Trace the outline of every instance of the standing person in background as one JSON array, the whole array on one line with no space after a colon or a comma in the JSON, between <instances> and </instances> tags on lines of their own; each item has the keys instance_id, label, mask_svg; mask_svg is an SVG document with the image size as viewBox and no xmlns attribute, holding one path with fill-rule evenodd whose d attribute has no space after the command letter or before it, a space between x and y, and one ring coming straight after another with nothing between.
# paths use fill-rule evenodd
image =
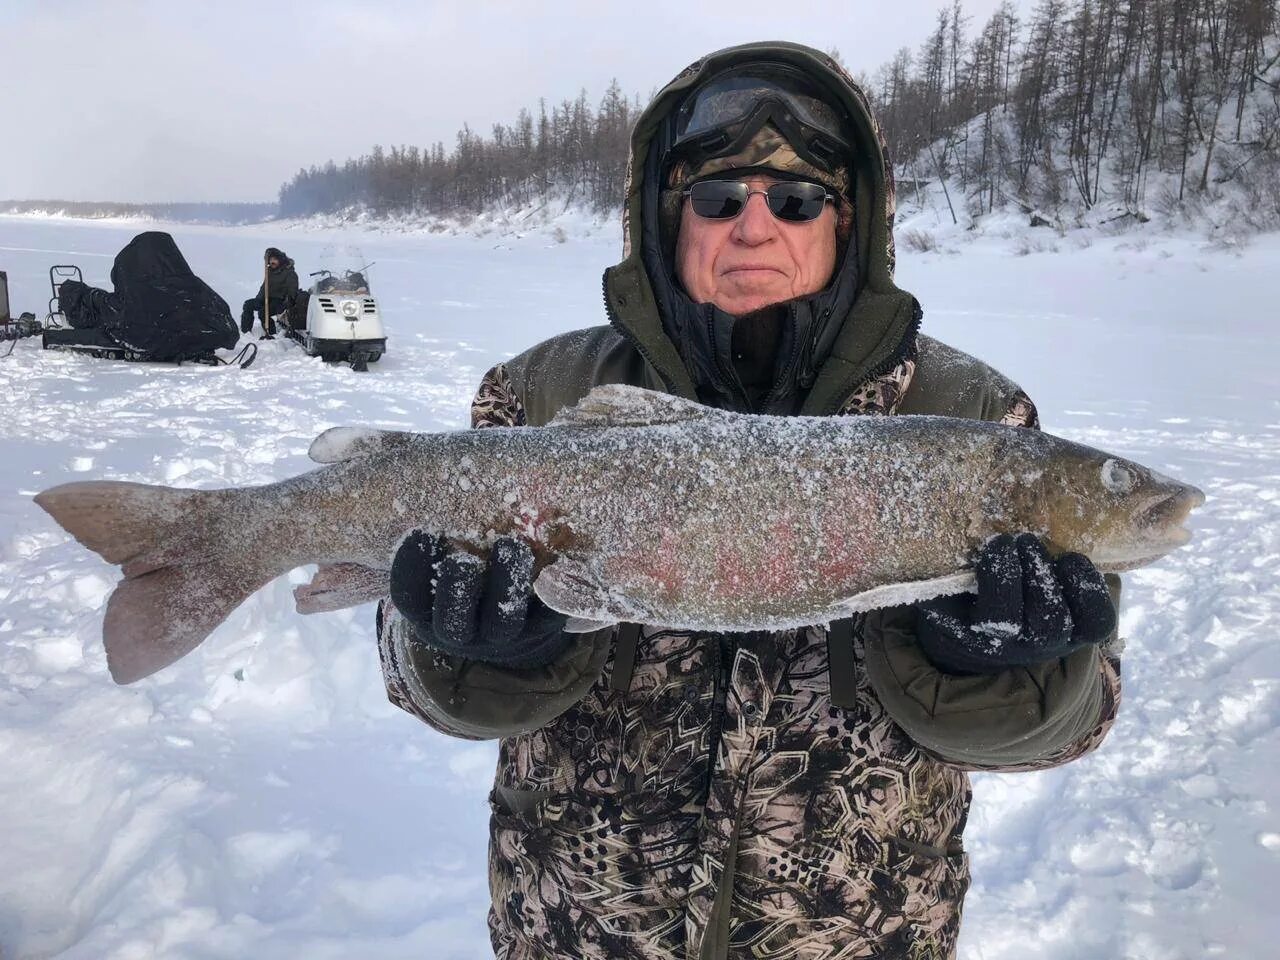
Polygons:
<instances>
[{"instance_id":1,"label":"standing person in background","mask_svg":"<svg viewBox=\"0 0 1280 960\"><path fill-rule=\"evenodd\" d=\"M299 290L299 280L292 260L280 249L270 246L265 252L266 276L255 297L244 301L240 323L241 334L252 332L255 311L262 323L264 337L271 337L274 332L271 317L289 308L296 300ZM269 297L269 303L264 303L265 297Z\"/></svg>"},{"instance_id":2,"label":"standing person in background","mask_svg":"<svg viewBox=\"0 0 1280 960\"><path fill-rule=\"evenodd\" d=\"M730 633L628 623L576 634L532 593L533 555L525 541L502 536L485 559L455 549L440 530L408 535L393 559L389 601L379 606L379 647L391 700L446 735L500 741L490 829L491 938L498 960L581 958L651 960L952 959L970 870L962 842L973 770L1039 770L1071 761L1097 746L1115 720L1120 664L1112 649L1119 584L1077 553L1052 558L1034 533L1016 532L991 539L973 558L978 594L872 611L852 619L780 632ZM784 415L948 415L1037 429L1036 407L1016 384L979 360L920 333L921 306L893 281L893 175L866 95L839 65L814 49L778 41L723 49L692 65L658 93L632 132L622 263L605 271L604 295L609 324L557 336L490 370L471 409L476 428L539 426L604 382L644 386L728 410ZM762 591L770 589L770 570L749 571Z\"/></svg>"}]
</instances>

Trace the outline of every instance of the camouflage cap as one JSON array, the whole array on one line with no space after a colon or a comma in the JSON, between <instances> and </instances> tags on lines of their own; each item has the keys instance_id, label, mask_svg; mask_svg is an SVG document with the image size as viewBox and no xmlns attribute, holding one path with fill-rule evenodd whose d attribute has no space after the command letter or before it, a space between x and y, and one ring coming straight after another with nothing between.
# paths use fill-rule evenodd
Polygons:
<instances>
[{"instance_id":1,"label":"camouflage cap","mask_svg":"<svg viewBox=\"0 0 1280 960\"><path fill-rule=\"evenodd\" d=\"M706 160L693 169L685 160L677 161L671 168L668 185L669 189L682 190L694 181L719 173L737 170L773 170L792 178L808 180L822 184L841 197L847 197L850 179L848 167L842 167L833 172L826 171L801 159L782 133L770 124L764 124L740 152Z\"/></svg>"}]
</instances>

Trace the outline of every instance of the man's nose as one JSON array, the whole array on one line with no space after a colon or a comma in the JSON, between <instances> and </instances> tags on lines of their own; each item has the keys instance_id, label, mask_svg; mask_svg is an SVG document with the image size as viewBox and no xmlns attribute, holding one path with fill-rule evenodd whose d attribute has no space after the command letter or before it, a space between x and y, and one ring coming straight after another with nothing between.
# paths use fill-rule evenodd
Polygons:
<instances>
[{"instance_id":1,"label":"man's nose","mask_svg":"<svg viewBox=\"0 0 1280 960\"><path fill-rule=\"evenodd\" d=\"M766 242L776 234L775 219L767 204L767 199L763 192L755 192L749 196L743 210L736 219L734 235L737 240L748 245L756 245Z\"/></svg>"}]
</instances>

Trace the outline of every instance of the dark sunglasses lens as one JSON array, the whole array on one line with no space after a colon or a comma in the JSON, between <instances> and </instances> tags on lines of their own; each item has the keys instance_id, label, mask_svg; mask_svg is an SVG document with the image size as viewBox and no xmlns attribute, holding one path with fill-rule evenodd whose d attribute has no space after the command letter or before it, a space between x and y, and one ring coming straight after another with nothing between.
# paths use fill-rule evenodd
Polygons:
<instances>
[{"instance_id":1,"label":"dark sunglasses lens","mask_svg":"<svg viewBox=\"0 0 1280 960\"><path fill-rule=\"evenodd\" d=\"M808 182L784 182L771 185L766 192L768 204L774 215L783 220L793 222L806 222L814 220L821 215L825 205L826 190L822 185Z\"/></svg>"},{"instance_id":2,"label":"dark sunglasses lens","mask_svg":"<svg viewBox=\"0 0 1280 960\"><path fill-rule=\"evenodd\" d=\"M699 216L710 219L727 219L735 217L739 214L746 202L748 189L746 183L725 181L705 181L693 184L690 190L690 199L693 211Z\"/></svg>"}]
</instances>

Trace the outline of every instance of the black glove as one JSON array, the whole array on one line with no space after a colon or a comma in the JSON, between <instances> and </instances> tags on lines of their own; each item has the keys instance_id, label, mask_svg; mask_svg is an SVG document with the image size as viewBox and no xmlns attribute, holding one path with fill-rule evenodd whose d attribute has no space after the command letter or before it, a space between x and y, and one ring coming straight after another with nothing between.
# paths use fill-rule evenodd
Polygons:
<instances>
[{"instance_id":1,"label":"black glove","mask_svg":"<svg viewBox=\"0 0 1280 960\"><path fill-rule=\"evenodd\" d=\"M987 542L976 560L977 593L946 597L918 604L917 638L927 658L939 669L950 674L989 674L1063 657L1084 646L1103 642L1116 627L1116 611L1103 576L1083 554L1067 553L1052 559L1040 539L1026 532L1015 537L1004 533Z\"/></svg>"},{"instance_id":2,"label":"black glove","mask_svg":"<svg viewBox=\"0 0 1280 960\"><path fill-rule=\"evenodd\" d=\"M571 638L562 632L568 617L546 607L532 592L534 557L527 542L506 536L496 540L488 560L449 546L443 538L415 530L403 541L394 558L390 575L390 596L396 608L412 626L419 640L445 653L509 668L528 668L548 664L564 650Z\"/></svg>"}]
</instances>

